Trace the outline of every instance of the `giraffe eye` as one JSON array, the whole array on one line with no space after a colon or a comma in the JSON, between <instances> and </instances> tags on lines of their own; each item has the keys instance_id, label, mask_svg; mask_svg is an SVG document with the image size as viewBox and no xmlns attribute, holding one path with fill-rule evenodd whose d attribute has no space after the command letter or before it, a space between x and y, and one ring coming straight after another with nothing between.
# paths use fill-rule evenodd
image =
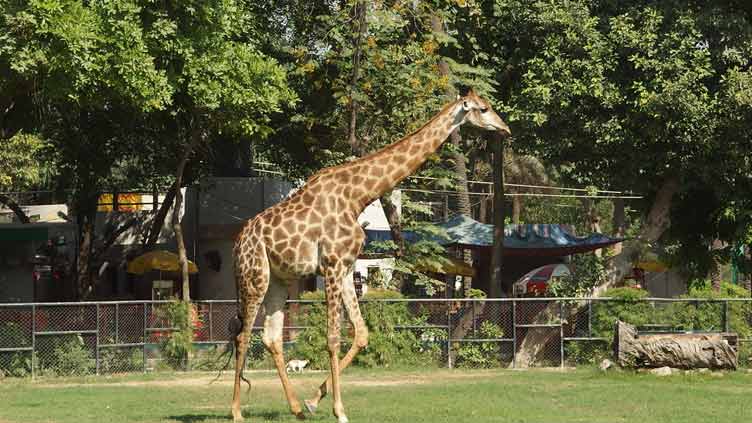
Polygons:
<instances>
[{"instance_id":1,"label":"giraffe eye","mask_svg":"<svg viewBox=\"0 0 752 423\"><path fill-rule=\"evenodd\" d=\"M486 113L488 110L488 108L481 108L480 111L480 113Z\"/></svg>"}]
</instances>

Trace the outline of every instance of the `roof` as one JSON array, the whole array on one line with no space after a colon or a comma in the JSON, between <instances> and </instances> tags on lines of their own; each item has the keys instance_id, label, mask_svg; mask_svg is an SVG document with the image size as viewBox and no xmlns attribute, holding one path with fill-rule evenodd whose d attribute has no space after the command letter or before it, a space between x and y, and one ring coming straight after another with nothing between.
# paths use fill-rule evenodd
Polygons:
<instances>
[{"instance_id":1,"label":"roof","mask_svg":"<svg viewBox=\"0 0 752 423\"><path fill-rule=\"evenodd\" d=\"M514 224L505 226L504 255L515 256L562 256L586 252L602 248L623 241L623 238L612 238L602 234L592 234L586 237L576 237L569 232L560 224ZM450 240L436 240L445 246L454 245L467 248L476 248L481 249L493 247L493 225L481 223L469 217L458 215L438 225L447 232ZM389 231L383 230L366 230L367 242L389 240L391 236ZM405 234L407 240L416 238L415 234Z\"/></svg>"}]
</instances>

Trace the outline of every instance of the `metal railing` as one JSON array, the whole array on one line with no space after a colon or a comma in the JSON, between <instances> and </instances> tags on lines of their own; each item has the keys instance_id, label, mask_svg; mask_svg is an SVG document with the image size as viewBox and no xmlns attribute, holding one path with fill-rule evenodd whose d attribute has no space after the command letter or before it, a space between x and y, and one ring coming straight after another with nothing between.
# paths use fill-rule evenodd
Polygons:
<instances>
[{"instance_id":1,"label":"metal railing","mask_svg":"<svg viewBox=\"0 0 752 423\"><path fill-rule=\"evenodd\" d=\"M393 320L391 330L400 335L400 355L422 357L438 366L455 367L515 367L593 364L608 355L613 321L617 318L630 320L647 331L737 332L740 365L750 365L749 359L752 348L752 299L672 299L652 298L636 301L627 301L605 298L506 298L502 299L406 299L361 301L361 308L366 319L378 319L386 315ZM237 310L236 301L195 301L197 317L194 321L194 346L197 353L189 360L176 360L168 341L175 328L168 312L169 301L121 301L116 302L42 303L0 304L0 372L6 376L66 375L156 371L162 369L215 369L217 356L231 337L227 328ZM310 325L317 313L323 313L323 306L319 301L288 301L285 319L284 334L290 358L295 358L297 338L303 333L316 329ZM249 366L270 366L258 337L264 317L263 308L254 325L255 339L250 352Z\"/></svg>"}]
</instances>

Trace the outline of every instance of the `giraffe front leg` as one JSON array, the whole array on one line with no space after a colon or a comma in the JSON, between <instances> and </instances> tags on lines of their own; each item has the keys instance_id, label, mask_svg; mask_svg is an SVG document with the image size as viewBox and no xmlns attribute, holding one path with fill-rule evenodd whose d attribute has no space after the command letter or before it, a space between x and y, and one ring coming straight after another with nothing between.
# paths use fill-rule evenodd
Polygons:
<instances>
[{"instance_id":1,"label":"giraffe front leg","mask_svg":"<svg viewBox=\"0 0 752 423\"><path fill-rule=\"evenodd\" d=\"M333 413L337 418L339 423L348 423L348 419L345 413L341 397L340 382L340 367L339 363L340 337L340 319L342 291L341 279L336 277L336 274L326 276L327 327L327 343L330 361L331 381L333 400Z\"/></svg>"},{"instance_id":2,"label":"giraffe front leg","mask_svg":"<svg viewBox=\"0 0 752 423\"><path fill-rule=\"evenodd\" d=\"M354 284L352 277L352 271L345 280L343 288L342 299L355 332L353 343L351 347L339 363L339 369L340 373L349 366L354 358L368 343L368 330L360 311ZM318 388L313 398L304 402L309 412L314 413L318 407L319 403L326 395L331 386L332 379L330 375Z\"/></svg>"}]
</instances>

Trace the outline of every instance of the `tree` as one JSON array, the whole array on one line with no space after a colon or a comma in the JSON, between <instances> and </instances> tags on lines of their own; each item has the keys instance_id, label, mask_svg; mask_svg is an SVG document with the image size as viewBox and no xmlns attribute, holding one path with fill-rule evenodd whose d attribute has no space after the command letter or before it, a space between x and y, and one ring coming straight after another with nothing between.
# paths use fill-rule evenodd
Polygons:
<instances>
[{"instance_id":1,"label":"tree","mask_svg":"<svg viewBox=\"0 0 752 423\"><path fill-rule=\"evenodd\" d=\"M3 2L0 26L4 35L0 39L0 73L9 77L14 102L22 105L25 98L32 98L33 112L22 121L27 132L42 134L51 144L46 160L60 176L57 180L62 188L72 189L71 210L79 226L79 252L77 262L78 295L85 298L92 290L89 267L97 200L103 181L112 171L112 163L122 156L140 150L127 142L133 138L123 136L135 121L134 116L163 106L169 100L165 74L157 70L147 54L142 31L134 22L139 10L135 5L125 2L84 4L74 0L54 0L23 3Z\"/></svg>"},{"instance_id":2,"label":"tree","mask_svg":"<svg viewBox=\"0 0 752 423\"><path fill-rule=\"evenodd\" d=\"M672 208L677 195L701 180L713 180L707 166L708 154L721 141L718 136L722 121L718 115L720 83L736 60L736 52L745 51L746 36L735 35L745 22L746 14L739 15L735 5L715 1L708 7L695 8L694 4L679 5L669 2L594 3L582 1L561 1L532 4L500 0L480 3L484 13L467 20L477 41L467 41L471 50L486 52L481 61L497 71L496 80L501 88L499 95L515 135L515 148L522 153L530 152L559 169L564 182L645 193L648 201L634 205L646 217L636 244L625 249L621 259L615 259L608 278L611 285L626 274L641 244L653 244L664 235L672 220L680 217L679 211ZM722 51L735 51L723 61Z\"/></svg>"},{"instance_id":3,"label":"tree","mask_svg":"<svg viewBox=\"0 0 752 423\"><path fill-rule=\"evenodd\" d=\"M8 139L0 139L1 146L0 151L0 202L12 210L21 223L29 223L29 218L11 195L3 193L3 191L21 191L38 182L40 178L40 166L38 160L38 153L44 146L44 142L39 137L21 132L18 132Z\"/></svg>"},{"instance_id":4,"label":"tree","mask_svg":"<svg viewBox=\"0 0 752 423\"><path fill-rule=\"evenodd\" d=\"M148 40L147 49L158 69L166 75L170 99L166 105L150 114L145 124L159 140L176 134L182 149L177 162L174 185L175 199L173 222L182 271L184 300L189 301L188 264L178 212L182 205L182 188L185 169L192 156L218 136L256 137L263 138L272 132L268 115L295 101L295 94L288 88L284 71L277 62L260 52L255 45L254 16L249 13L250 6L245 1L214 1L210 2L187 2L147 5L140 12L140 23Z\"/></svg>"}]
</instances>

